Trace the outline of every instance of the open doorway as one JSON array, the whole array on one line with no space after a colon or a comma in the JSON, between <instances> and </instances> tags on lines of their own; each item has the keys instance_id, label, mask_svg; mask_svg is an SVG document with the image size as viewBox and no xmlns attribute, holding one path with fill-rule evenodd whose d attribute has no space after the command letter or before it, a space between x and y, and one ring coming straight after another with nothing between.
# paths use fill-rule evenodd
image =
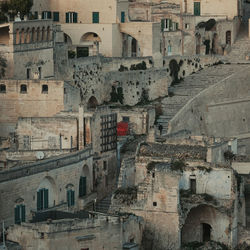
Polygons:
<instances>
[{"instance_id":1,"label":"open doorway","mask_svg":"<svg viewBox=\"0 0 250 250\"><path fill-rule=\"evenodd\" d=\"M211 240L211 229L212 229L210 225L206 223L202 223L202 242L206 242Z\"/></svg>"}]
</instances>

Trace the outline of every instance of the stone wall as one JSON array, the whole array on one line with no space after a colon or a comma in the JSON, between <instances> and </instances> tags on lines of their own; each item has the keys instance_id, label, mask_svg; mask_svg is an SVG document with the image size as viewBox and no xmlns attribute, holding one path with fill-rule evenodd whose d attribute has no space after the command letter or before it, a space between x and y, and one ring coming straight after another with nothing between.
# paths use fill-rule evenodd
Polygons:
<instances>
[{"instance_id":1,"label":"stone wall","mask_svg":"<svg viewBox=\"0 0 250 250\"><path fill-rule=\"evenodd\" d=\"M50 224L44 223L24 223L20 226L16 225L8 229L8 240L18 242L24 249L28 248L32 250L52 249L56 250L81 249L123 249L126 243L133 242L135 250L140 248L142 237L142 233L144 225L143 219L132 215L128 217L111 216L95 215L94 218L79 220L66 219L55 221L51 221Z\"/></svg>"},{"instance_id":2,"label":"stone wall","mask_svg":"<svg viewBox=\"0 0 250 250\"><path fill-rule=\"evenodd\" d=\"M93 189L93 176L92 178L93 170L93 163L92 152L89 148L79 152L53 158L22 166L18 166L14 168L0 172L0 188L1 192L0 197L0 220L4 220L7 226L14 223L14 207L21 202L26 206L26 216L27 220L31 218L32 211L37 211L37 191L41 188L47 188L49 191L49 208L59 209L62 205L67 211L67 185L71 184L75 193L75 205L72 209L78 210L78 209L83 207L84 202L88 197ZM79 193L79 184L80 176L87 176L87 196L78 199Z\"/></svg>"},{"instance_id":3,"label":"stone wall","mask_svg":"<svg viewBox=\"0 0 250 250\"><path fill-rule=\"evenodd\" d=\"M1 108L0 119L0 136L7 136L10 132L14 132L18 117L51 117L64 109L63 91L63 82L61 81L28 80L2 80L0 84L4 84L6 87L6 92L0 93L0 104ZM28 91L21 91L21 85L26 85ZM48 91L42 91L42 85L48 85Z\"/></svg>"},{"instance_id":4,"label":"stone wall","mask_svg":"<svg viewBox=\"0 0 250 250\"><path fill-rule=\"evenodd\" d=\"M230 137L237 136L249 133L249 101L249 87L247 83L249 76L249 66L242 66L242 69L238 72L228 76L222 81L217 84L210 87L202 92L187 103L176 115L170 122L169 126L170 130L171 134L184 129L190 130L193 134L200 135L202 134L210 136L223 137Z\"/></svg>"}]
</instances>

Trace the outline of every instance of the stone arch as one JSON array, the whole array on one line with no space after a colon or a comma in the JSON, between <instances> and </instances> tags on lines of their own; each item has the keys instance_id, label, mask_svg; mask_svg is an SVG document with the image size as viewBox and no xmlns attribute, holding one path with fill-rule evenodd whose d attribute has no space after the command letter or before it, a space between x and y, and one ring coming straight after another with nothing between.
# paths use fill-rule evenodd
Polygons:
<instances>
[{"instance_id":1,"label":"stone arch","mask_svg":"<svg viewBox=\"0 0 250 250\"><path fill-rule=\"evenodd\" d=\"M186 218L185 223L182 228L181 232L182 244L196 241L199 242L204 242L210 240L221 242L225 244L229 244L229 238L227 232L230 227L230 220L228 216L212 206L210 205L202 204L192 208L189 212Z\"/></svg>"},{"instance_id":2,"label":"stone arch","mask_svg":"<svg viewBox=\"0 0 250 250\"><path fill-rule=\"evenodd\" d=\"M98 106L98 102L96 98L93 96L91 96L88 101L87 106L88 109L94 109Z\"/></svg>"},{"instance_id":3,"label":"stone arch","mask_svg":"<svg viewBox=\"0 0 250 250\"><path fill-rule=\"evenodd\" d=\"M50 41L51 39L51 29L49 25L47 28L47 41Z\"/></svg>"},{"instance_id":4,"label":"stone arch","mask_svg":"<svg viewBox=\"0 0 250 250\"><path fill-rule=\"evenodd\" d=\"M87 195L91 192L92 188L92 182L90 173L90 169L89 169L88 165L85 164L82 169L81 172L81 174L79 182L79 197L83 197Z\"/></svg>"},{"instance_id":5,"label":"stone arch","mask_svg":"<svg viewBox=\"0 0 250 250\"><path fill-rule=\"evenodd\" d=\"M129 34L123 33L123 41L122 46L123 46L122 50L125 57L136 57L140 56L140 47L137 39Z\"/></svg>"},{"instance_id":6,"label":"stone arch","mask_svg":"<svg viewBox=\"0 0 250 250\"><path fill-rule=\"evenodd\" d=\"M41 182L38 187L37 190L37 192L42 189L47 189L48 191L48 207L52 207L56 205L58 203L58 199L57 192L56 184L53 178L49 176L46 176Z\"/></svg>"},{"instance_id":7,"label":"stone arch","mask_svg":"<svg viewBox=\"0 0 250 250\"><path fill-rule=\"evenodd\" d=\"M30 29L31 28L27 28L26 31L26 43L30 43L31 38Z\"/></svg>"},{"instance_id":8,"label":"stone arch","mask_svg":"<svg viewBox=\"0 0 250 250\"><path fill-rule=\"evenodd\" d=\"M196 40L196 54L199 55L200 54L201 40L201 36L198 32L195 36Z\"/></svg>"},{"instance_id":9,"label":"stone arch","mask_svg":"<svg viewBox=\"0 0 250 250\"><path fill-rule=\"evenodd\" d=\"M70 36L68 34L64 33L64 41L66 44L71 46L72 44L72 40Z\"/></svg>"},{"instance_id":10,"label":"stone arch","mask_svg":"<svg viewBox=\"0 0 250 250\"><path fill-rule=\"evenodd\" d=\"M25 32L23 28L20 33L20 43L23 44L25 43Z\"/></svg>"},{"instance_id":11,"label":"stone arch","mask_svg":"<svg viewBox=\"0 0 250 250\"><path fill-rule=\"evenodd\" d=\"M46 41L47 38L45 36L45 27L42 27L41 37L41 41Z\"/></svg>"},{"instance_id":12,"label":"stone arch","mask_svg":"<svg viewBox=\"0 0 250 250\"><path fill-rule=\"evenodd\" d=\"M40 27L38 27L36 31L37 32L36 41L39 42L40 42L41 36L40 31Z\"/></svg>"},{"instance_id":13,"label":"stone arch","mask_svg":"<svg viewBox=\"0 0 250 250\"><path fill-rule=\"evenodd\" d=\"M31 34L31 41L34 42L36 41L36 31L34 27L32 27Z\"/></svg>"},{"instance_id":14,"label":"stone arch","mask_svg":"<svg viewBox=\"0 0 250 250\"><path fill-rule=\"evenodd\" d=\"M93 32L88 32L84 34L83 34L80 39L80 44L83 44L85 42L100 42L98 43L102 42L100 37L97 33Z\"/></svg>"},{"instance_id":15,"label":"stone arch","mask_svg":"<svg viewBox=\"0 0 250 250\"><path fill-rule=\"evenodd\" d=\"M227 31L226 32L226 44L231 45L232 41L230 40L232 39L231 36L231 31L229 30Z\"/></svg>"},{"instance_id":16,"label":"stone arch","mask_svg":"<svg viewBox=\"0 0 250 250\"><path fill-rule=\"evenodd\" d=\"M20 44L20 33L19 29L16 29L16 39L15 44Z\"/></svg>"}]
</instances>

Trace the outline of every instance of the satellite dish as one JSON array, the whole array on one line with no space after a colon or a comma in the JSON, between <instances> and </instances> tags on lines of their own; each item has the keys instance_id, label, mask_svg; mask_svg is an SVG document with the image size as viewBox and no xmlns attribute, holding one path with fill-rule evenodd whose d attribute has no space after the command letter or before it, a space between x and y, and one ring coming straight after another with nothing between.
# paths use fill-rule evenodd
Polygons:
<instances>
[{"instance_id":1,"label":"satellite dish","mask_svg":"<svg viewBox=\"0 0 250 250\"><path fill-rule=\"evenodd\" d=\"M37 153L36 151L36 157L39 161L40 160L44 159L44 153L42 151L38 151Z\"/></svg>"}]
</instances>

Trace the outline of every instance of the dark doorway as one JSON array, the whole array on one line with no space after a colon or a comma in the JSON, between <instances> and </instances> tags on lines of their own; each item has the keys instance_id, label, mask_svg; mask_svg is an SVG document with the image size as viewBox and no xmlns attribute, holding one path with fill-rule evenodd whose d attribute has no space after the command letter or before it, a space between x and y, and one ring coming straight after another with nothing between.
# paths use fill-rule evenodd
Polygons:
<instances>
[{"instance_id":1,"label":"dark doorway","mask_svg":"<svg viewBox=\"0 0 250 250\"><path fill-rule=\"evenodd\" d=\"M132 47L131 45L132 49L132 57L136 57L137 55L137 42L135 38L133 38L132 41Z\"/></svg>"},{"instance_id":2,"label":"dark doorway","mask_svg":"<svg viewBox=\"0 0 250 250\"><path fill-rule=\"evenodd\" d=\"M206 223L202 223L202 237L203 235L202 241L205 242L210 241L211 239L211 229L212 229L210 225Z\"/></svg>"},{"instance_id":3,"label":"dark doorway","mask_svg":"<svg viewBox=\"0 0 250 250\"><path fill-rule=\"evenodd\" d=\"M87 47L77 47L77 58L84 57L88 57L89 55L89 48Z\"/></svg>"},{"instance_id":4,"label":"dark doorway","mask_svg":"<svg viewBox=\"0 0 250 250\"><path fill-rule=\"evenodd\" d=\"M191 193L195 194L196 192L196 179L190 179L190 185Z\"/></svg>"},{"instance_id":5,"label":"dark doorway","mask_svg":"<svg viewBox=\"0 0 250 250\"><path fill-rule=\"evenodd\" d=\"M204 44L206 47L206 53L204 54L208 55L210 51L210 40L206 40L205 39Z\"/></svg>"},{"instance_id":6,"label":"dark doorway","mask_svg":"<svg viewBox=\"0 0 250 250\"><path fill-rule=\"evenodd\" d=\"M226 34L226 44L231 45L231 31L227 31Z\"/></svg>"},{"instance_id":7,"label":"dark doorway","mask_svg":"<svg viewBox=\"0 0 250 250\"><path fill-rule=\"evenodd\" d=\"M87 104L87 108L90 109L95 109L96 108L98 104L97 100L93 95L89 100Z\"/></svg>"}]
</instances>

